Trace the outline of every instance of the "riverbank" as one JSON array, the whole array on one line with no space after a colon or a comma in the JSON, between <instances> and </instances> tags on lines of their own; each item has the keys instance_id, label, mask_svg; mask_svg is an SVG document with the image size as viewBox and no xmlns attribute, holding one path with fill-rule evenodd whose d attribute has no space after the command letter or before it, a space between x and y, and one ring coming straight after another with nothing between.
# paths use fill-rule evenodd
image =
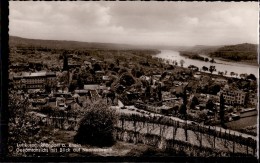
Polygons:
<instances>
[{"instance_id":1,"label":"riverbank","mask_svg":"<svg viewBox=\"0 0 260 163\"><path fill-rule=\"evenodd\" d=\"M247 65L259 67L259 63L258 65L257 60L246 60L236 61L229 59L227 59L219 57L212 57L208 54L200 54L192 52L186 51L179 51L180 55L181 56L182 56L186 58L186 57L193 60L197 60L206 62L217 63L215 60L218 60L231 63L235 63ZM220 64L221 64L221 62L219 63Z\"/></svg>"},{"instance_id":2,"label":"riverbank","mask_svg":"<svg viewBox=\"0 0 260 163\"><path fill-rule=\"evenodd\" d=\"M257 62L257 60L249 60L235 61L231 60L218 57L214 57L214 59L220 60L226 62L235 63L247 65L259 67L260 66Z\"/></svg>"},{"instance_id":3,"label":"riverbank","mask_svg":"<svg viewBox=\"0 0 260 163\"><path fill-rule=\"evenodd\" d=\"M211 66L215 66L216 69L217 70L212 73L214 74L218 74L218 72L222 72L227 74L224 76L233 77L229 74L232 72L239 75L242 74L252 74L258 77L258 68L257 66L253 66L253 64L248 64L250 63L245 64L238 62L233 62L221 60L214 58L214 63L210 62L211 58L203 54L201 54L199 55L203 58L207 58L208 60L208 62L200 60L195 59L191 59L188 57L182 56L179 51L167 50L159 50L162 52L158 54L153 56L154 57L160 58L162 59L169 60L169 64L178 63L179 66L181 60L183 60L183 67L189 68L188 67L188 66L193 65L199 68L200 70L204 66L208 68Z\"/></svg>"},{"instance_id":4,"label":"riverbank","mask_svg":"<svg viewBox=\"0 0 260 163\"><path fill-rule=\"evenodd\" d=\"M200 54L184 51L179 51L180 55L181 56L185 57L186 59L186 57L190 59L202 61L206 62L217 63L213 60L215 59L210 58L210 59L206 56L207 57L203 56L199 55Z\"/></svg>"}]
</instances>

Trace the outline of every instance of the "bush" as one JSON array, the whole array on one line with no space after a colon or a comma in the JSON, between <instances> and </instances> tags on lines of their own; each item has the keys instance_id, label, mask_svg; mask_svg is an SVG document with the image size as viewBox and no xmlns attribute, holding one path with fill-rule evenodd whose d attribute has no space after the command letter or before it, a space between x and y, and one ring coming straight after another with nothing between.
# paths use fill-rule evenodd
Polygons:
<instances>
[{"instance_id":1,"label":"bush","mask_svg":"<svg viewBox=\"0 0 260 163\"><path fill-rule=\"evenodd\" d=\"M75 134L74 141L77 143L82 144L86 144L98 146L110 146L114 144L115 142L113 134L115 124L117 123L118 117L114 110L109 109L109 106L103 101L97 101L92 104L87 108L85 108L86 112L82 120L81 120L79 128L76 135Z\"/></svg>"}]
</instances>

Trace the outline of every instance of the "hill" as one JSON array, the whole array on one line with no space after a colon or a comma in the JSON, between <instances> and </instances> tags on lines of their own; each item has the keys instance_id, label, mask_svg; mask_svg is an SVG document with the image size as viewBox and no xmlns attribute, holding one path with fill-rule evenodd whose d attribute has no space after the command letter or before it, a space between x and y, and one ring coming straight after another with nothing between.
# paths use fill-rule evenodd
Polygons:
<instances>
[{"instance_id":1,"label":"hill","mask_svg":"<svg viewBox=\"0 0 260 163\"><path fill-rule=\"evenodd\" d=\"M257 64L257 51L258 45L256 44L242 43L244 44L228 45L212 46L198 45L187 49L180 54L188 56L192 59L193 59L193 56L199 56L199 54L206 55L212 58L216 58L225 60L230 61L242 62L247 63Z\"/></svg>"},{"instance_id":2,"label":"hill","mask_svg":"<svg viewBox=\"0 0 260 163\"><path fill-rule=\"evenodd\" d=\"M231 45L222 47L213 52L209 53L209 56L212 57L221 58L229 60L238 61L252 61L256 62L257 60L257 50L258 46L255 44L244 43L244 44Z\"/></svg>"},{"instance_id":3,"label":"hill","mask_svg":"<svg viewBox=\"0 0 260 163\"><path fill-rule=\"evenodd\" d=\"M178 46L152 45L135 45L125 44L107 43L87 42L74 41L56 40L51 40L31 39L14 36L9 36L9 45L12 47L38 47L54 49L96 49L117 50L136 50L134 49L140 50L144 49L142 50L166 49L176 50L177 51L186 49L191 47L183 46Z\"/></svg>"},{"instance_id":4,"label":"hill","mask_svg":"<svg viewBox=\"0 0 260 163\"><path fill-rule=\"evenodd\" d=\"M201 45L197 45L192 47L188 49L185 50L192 52L193 53L208 55L207 54L214 52L220 48L224 46L211 46Z\"/></svg>"},{"instance_id":5,"label":"hill","mask_svg":"<svg viewBox=\"0 0 260 163\"><path fill-rule=\"evenodd\" d=\"M117 50L136 49L142 49L142 47L138 46L123 44L104 43L88 42L71 41L59 40L48 40L34 39L30 39L14 36L9 36L9 43L10 47L38 47L54 49L112 49Z\"/></svg>"}]
</instances>

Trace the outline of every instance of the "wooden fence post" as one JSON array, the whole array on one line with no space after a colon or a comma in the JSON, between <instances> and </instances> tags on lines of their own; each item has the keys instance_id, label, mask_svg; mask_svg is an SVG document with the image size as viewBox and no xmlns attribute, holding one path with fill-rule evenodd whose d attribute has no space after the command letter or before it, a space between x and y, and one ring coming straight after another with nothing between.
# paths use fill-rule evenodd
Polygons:
<instances>
[{"instance_id":1,"label":"wooden fence post","mask_svg":"<svg viewBox=\"0 0 260 163\"><path fill-rule=\"evenodd\" d=\"M143 127L144 129L145 125L146 120L144 114L142 118L143 123Z\"/></svg>"},{"instance_id":2,"label":"wooden fence post","mask_svg":"<svg viewBox=\"0 0 260 163\"><path fill-rule=\"evenodd\" d=\"M224 135L225 145L226 143L226 129L225 131L225 137Z\"/></svg>"},{"instance_id":3,"label":"wooden fence post","mask_svg":"<svg viewBox=\"0 0 260 163\"><path fill-rule=\"evenodd\" d=\"M124 121L126 121L122 118L121 124L122 126L122 132L124 129Z\"/></svg>"},{"instance_id":4,"label":"wooden fence post","mask_svg":"<svg viewBox=\"0 0 260 163\"><path fill-rule=\"evenodd\" d=\"M235 152L235 140L233 138L233 155ZM234 135L235 137L235 133L234 131ZM229 129L229 131L230 131L230 130Z\"/></svg>"},{"instance_id":5,"label":"wooden fence post","mask_svg":"<svg viewBox=\"0 0 260 163\"><path fill-rule=\"evenodd\" d=\"M247 138L247 144L246 142L247 146L246 144L247 156L248 154L248 140Z\"/></svg>"},{"instance_id":6,"label":"wooden fence post","mask_svg":"<svg viewBox=\"0 0 260 163\"><path fill-rule=\"evenodd\" d=\"M253 147L253 156L255 156L255 154L256 148L254 144L253 145L252 149Z\"/></svg>"},{"instance_id":7,"label":"wooden fence post","mask_svg":"<svg viewBox=\"0 0 260 163\"><path fill-rule=\"evenodd\" d=\"M214 131L214 134L213 145L215 149L215 143L216 135Z\"/></svg>"},{"instance_id":8,"label":"wooden fence post","mask_svg":"<svg viewBox=\"0 0 260 163\"><path fill-rule=\"evenodd\" d=\"M172 137L173 135L172 139L174 140L175 132L175 128L176 128L173 124L172 128L173 126L173 131L172 129L173 134ZM175 124L175 121L172 120L174 124Z\"/></svg>"},{"instance_id":9,"label":"wooden fence post","mask_svg":"<svg viewBox=\"0 0 260 163\"><path fill-rule=\"evenodd\" d=\"M188 141L188 137L187 128L187 121L186 119L185 126L185 135L186 139L184 140Z\"/></svg>"},{"instance_id":10,"label":"wooden fence post","mask_svg":"<svg viewBox=\"0 0 260 163\"><path fill-rule=\"evenodd\" d=\"M210 126L208 126L208 135L207 133L208 137L209 139L210 137L210 132L211 134L210 130Z\"/></svg>"}]
</instances>

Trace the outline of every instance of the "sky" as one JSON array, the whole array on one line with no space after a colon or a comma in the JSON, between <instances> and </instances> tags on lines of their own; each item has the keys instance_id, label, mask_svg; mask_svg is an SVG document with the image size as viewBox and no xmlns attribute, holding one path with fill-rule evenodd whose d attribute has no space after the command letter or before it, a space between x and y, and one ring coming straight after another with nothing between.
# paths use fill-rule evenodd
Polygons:
<instances>
[{"instance_id":1,"label":"sky","mask_svg":"<svg viewBox=\"0 0 260 163\"><path fill-rule=\"evenodd\" d=\"M258 43L258 17L259 11L258 6L258 2L154 2L129 2L109 2L101 1L97 2L89 1L67 1L59 2L51 1L47 2L39 1L9 1L9 35L36 39L59 40L69 40L89 42L117 43L139 45L155 45L178 46L211 45L227 45L243 43Z\"/></svg>"}]
</instances>

